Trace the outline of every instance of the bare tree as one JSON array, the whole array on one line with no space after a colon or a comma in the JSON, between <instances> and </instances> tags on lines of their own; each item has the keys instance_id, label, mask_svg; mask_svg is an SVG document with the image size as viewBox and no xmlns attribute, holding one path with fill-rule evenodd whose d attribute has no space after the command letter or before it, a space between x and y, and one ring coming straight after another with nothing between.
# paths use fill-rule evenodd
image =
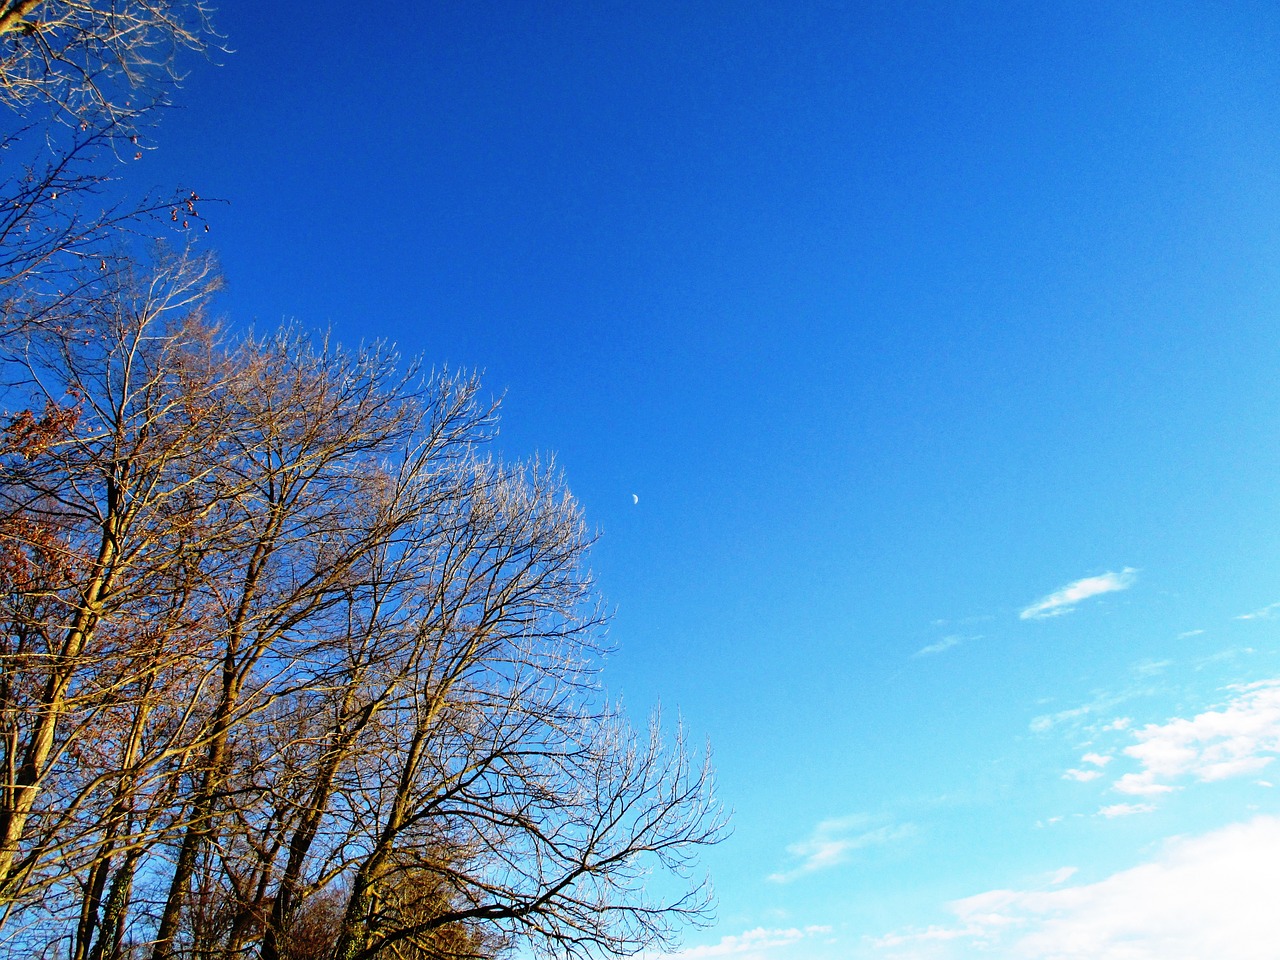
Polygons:
<instances>
[{"instance_id":1,"label":"bare tree","mask_svg":"<svg viewBox=\"0 0 1280 960\"><path fill-rule=\"evenodd\" d=\"M4 644L0 662L0 756L6 776L0 796L0 901L11 906L66 879L68 873L108 856L122 826L124 785L159 762L173 746L155 735L162 727L154 705L159 690L188 681L174 673L172 636L184 619L187 573L184 546L200 523L189 456L204 446L215 426L198 401L208 371L198 369L196 345L205 340L198 311L213 282L207 263L186 256L163 260L148 277L125 278L94 295L95 312L4 340L5 399L21 407L8 421L0 464L0 545L6 559L3 578Z\"/></svg>"},{"instance_id":2,"label":"bare tree","mask_svg":"<svg viewBox=\"0 0 1280 960\"><path fill-rule=\"evenodd\" d=\"M6 776L0 803L0 926L9 931L21 906L37 895L45 907L79 901L79 923L69 953L79 959L112 923L119 940L134 867L167 818L174 787L171 773L203 686L183 661L183 644L197 641L184 624L199 621L186 545L203 539L199 475L188 456L217 434L207 400L210 333L198 315L215 281L207 259L140 251L146 218L165 209L173 222L195 218L194 193L168 198L127 202L111 193L115 164L140 151L143 129L179 78L176 54L183 48L204 51L213 37L203 2L4 0L0 4L0 103L12 119L0 141L0 410L7 419L0 451L0 546L7 627L0 656L0 708Z\"/></svg>"},{"instance_id":3,"label":"bare tree","mask_svg":"<svg viewBox=\"0 0 1280 960\"><path fill-rule=\"evenodd\" d=\"M216 610L207 623L221 651L220 685L205 737L208 743L175 872L158 931L156 957L169 956L200 849L217 838L220 800L236 737L255 726L257 716L312 683L324 683L336 636L345 637L353 595L364 593L363 582L375 555L392 548L403 510L390 496L392 479L379 464L412 441L420 468L435 469L456 455L452 448L475 440L489 413L475 404L476 382L444 376L419 387L413 374L395 373L394 357L377 346L351 355L312 348L301 335L287 332L276 338L242 343L227 392L236 425L219 469L231 494L222 497L222 524L238 534L218 557Z\"/></svg>"},{"instance_id":4,"label":"bare tree","mask_svg":"<svg viewBox=\"0 0 1280 960\"><path fill-rule=\"evenodd\" d=\"M44 917L42 935L59 928L75 960L121 956L128 938L152 941L154 956L288 956L315 903L346 898L332 949L345 960L529 944L550 955L617 954L668 943L681 925L705 917L709 892L694 876L668 900L651 899L640 879L655 866L681 873L722 831L707 768L694 762L681 738L635 737L596 687L602 618L584 565L591 537L553 466L507 466L480 455L494 421L474 379L402 373L385 347L346 352L291 331L221 346L190 311L208 291L207 270L181 258L168 271L118 293L116 310L79 326L40 326L8 358L10 394L31 401L9 421L0 495L6 540L5 759L11 772L0 809L0 876L19 944L30 944L25 920ZM174 860L164 894L137 896L136 881L163 873L167 849Z\"/></svg>"}]
</instances>

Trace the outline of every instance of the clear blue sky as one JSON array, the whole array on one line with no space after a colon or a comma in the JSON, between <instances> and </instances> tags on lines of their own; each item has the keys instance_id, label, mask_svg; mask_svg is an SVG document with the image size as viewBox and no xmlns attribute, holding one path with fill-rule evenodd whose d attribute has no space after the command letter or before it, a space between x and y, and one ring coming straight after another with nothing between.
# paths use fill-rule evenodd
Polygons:
<instances>
[{"instance_id":1,"label":"clear blue sky","mask_svg":"<svg viewBox=\"0 0 1280 960\"><path fill-rule=\"evenodd\" d=\"M640 716L657 700L710 740L737 832L708 858L721 900L717 926L690 934L688 957L800 960L1002 957L1274 958L1280 843L1280 771L1268 768L1280 744L1280 305L1280 9L1271 3L535 3L285 4L223 0L217 18L232 50L216 68L198 63L136 176L230 201L207 212L229 286L219 305L236 326L294 318L348 341L383 336L433 363L479 369L505 403L500 447L508 457L554 451L601 538L592 563L616 614L607 684Z\"/></svg>"}]
</instances>

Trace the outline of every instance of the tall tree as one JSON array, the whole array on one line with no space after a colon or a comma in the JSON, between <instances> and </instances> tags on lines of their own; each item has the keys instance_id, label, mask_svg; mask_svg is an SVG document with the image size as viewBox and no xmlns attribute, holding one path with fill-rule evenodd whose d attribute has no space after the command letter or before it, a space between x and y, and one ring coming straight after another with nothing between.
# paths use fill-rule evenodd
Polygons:
<instances>
[{"instance_id":1,"label":"tall tree","mask_svg":"<svg viewBox=\"0 0 1280 960\"><path fill-rule=\"evenodd\" d=\"M112 274L117 283L94 294L93 311L5 338L0 356L6 377L5 401L23 405L6 423L0 461L0 541L5 634L0 662L0 756L6 776L0 795L0 898L9 905L65 882L68 873L109 858L138 778L176 750L174 739L157 734L172 717L154 713L157 694L191 686L174 668L182 646L172 642L189 616L191 566L184 551L202 522L193 457L220 431L200 397L210 388L206 337L198 312L212 282L207 262L177 256L157 263L147 278Z\"/></svg>"}]
</instances>

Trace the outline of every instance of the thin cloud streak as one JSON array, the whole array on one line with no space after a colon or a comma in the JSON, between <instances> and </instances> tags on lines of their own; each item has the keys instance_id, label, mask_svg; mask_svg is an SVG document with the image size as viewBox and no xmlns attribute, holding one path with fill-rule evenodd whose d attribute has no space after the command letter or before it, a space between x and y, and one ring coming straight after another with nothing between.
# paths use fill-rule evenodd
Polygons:
<instances>
[{"instance_id":1,"label":"thin cloud streak","mask_svg":"<svg viewBox=\"0 0 1280 960\"><path fill-rule=\"evenodd\" d=\"M960 635L952 634L944 637L938 641L922 648L912 655L915 658L923 657L941 653L951 649L961 644L966 638Z\"/></svg>"},{"instance_id":2,"label":"thin cloud streak","mask_svg":"<svg viewBox=\"0 0 1280 960\"><path fill-rule=\"evenodd\" d=\"M1098 812L1099 816L1109 819L1122 816L1128 816L1152 812L1156 809L1154 805L1145 803L1134 804L1124 803L1120 803L1102 807Z\"/></svg>"},{"instance_id":3,"label":"thin cloud streak","mask_svg":"<svg viewBox=\"0 0 1280 960\"><path fill-rule=\"evenodd\" d=\"M836 867L845 863L853 852L864 848L886 844L911 836L916 828L911 824L886 824L873 827L874 820L864 815L825 820L818 824L809 838L788 846L787 853L800 861L794 868L769 875L767 879L772 883L786 884L809 874Z\"/></svg>"},{"instance_id":4,"label":"thin cloud streak","mask_svg":"<svg viewBox=\"0 0 1280 960\"><path fill-rule=\"evenodd\" d=\"M1138 571L1134 568L1126 567L1119 572L1109 572L1096 576L1083 578L1069 584L1028 606L1020 612L1019 617L1023 620L1051 618L1071 612L1080 602L1095 596L1127 589L1136 581Z\"/></svg>"},{"instance_id":5,"label":"thin cloud streak","mask_svg":"<svg viewBox=\"0 0 1280 960\"><path fill-rule=\"evenodd\" d=\"M1117 695L1105 694L1088 703L1076 707L1034 717L1030 722L1029 729L1035 733L1044 733L1056 726L1070 722L1080 722L1108 711L1131 698L1131 694L1121 694ZM1118 720L1108 725L1106 729L1123 729L1128 721Z\"/></svg>"},{"instance_id":6,"label":"thin cloud streak","mask_svg":"<svg viewBox=\"0 0 1280 960\"><path fill-rule=\"evenodd\" d=\"M1245 621L1259 619L1270 619L1275 616L1277 610L1280 610L1280 602L1276 602L1255 611L1236 616L1234 619Z\"/></svg>"}]
</instances>

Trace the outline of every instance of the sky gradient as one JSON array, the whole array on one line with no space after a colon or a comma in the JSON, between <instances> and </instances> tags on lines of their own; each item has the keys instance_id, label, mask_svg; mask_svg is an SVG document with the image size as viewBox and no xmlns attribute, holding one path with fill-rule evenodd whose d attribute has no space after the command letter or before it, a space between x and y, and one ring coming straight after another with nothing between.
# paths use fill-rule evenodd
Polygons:
<instances>
[{"instance_id":1,"label":"sky gradient","mask_svg":"<svg viewBox=\"0 0 1280 960\"><path fill-rule=\"evenodd\" d=\"M476 369L503 403L501 454L554 453L599 536L592 563L614 615L606 683L640 717L657 701L710 742L736 832L707 858L721 902L715 927L690 933L684 958L1270 958L1280 934L1269 897L1280 885L1280 805L1270 764L1280 749L1280 340L1280 11L1272 4L783 3L423 3L353 18L349 4L282 5L223 0L216 17L231 52L191 73L130 183L187 186L210 198L208 240L228 278L218 306L235 328L294 320L345 341L385 337L432 365Z\"/></svg>"}]
</instances>

